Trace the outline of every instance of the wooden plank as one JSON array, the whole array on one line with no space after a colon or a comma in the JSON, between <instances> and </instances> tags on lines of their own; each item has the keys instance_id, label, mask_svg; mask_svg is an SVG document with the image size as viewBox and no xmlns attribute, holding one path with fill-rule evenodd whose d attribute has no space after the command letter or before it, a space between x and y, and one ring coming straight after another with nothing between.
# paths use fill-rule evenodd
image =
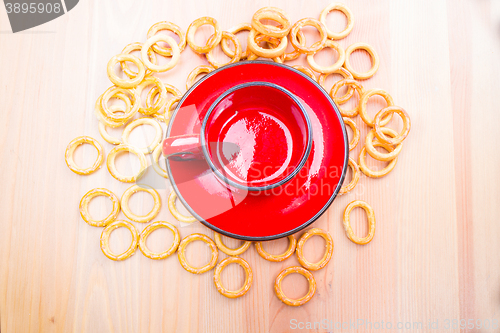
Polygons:
<instances>
[{"instance_id":1,"label":"wooden plank","mask_svg":"<svg viewBox=\"0 0 500 333\"><path fill-rule=\"evenodd\" d=\"M290 332L292 323L306 322L339 323L364 321L365 325L344 327L345 332L370 332L377 323L422 323L422 332L429 331L428 323L437 321L442 332L447 319L500 320L497 296L500 292L498 203L500 196L496 127L500 119L495 98L500 76L499 56L500 8L498 1L429 1L419 2L384 0L374 5L367 2L345 2L355 15L355 30L339 44L345 48L355 42L365 41L374 47L382 60L378 74L362 83L365 88L384 88L411 114L413 126L394 171L382 180L362 177L355 191L337 198L332 206L313 226L329 230L336 244L333 259L325 269L313 273L318 283L318 293L309 304L294 309L283 304L274 296L273 281L283 268L299 264L295 256L282 263L265 262L252 247L242 255L254 269L254 284L247 295L233 301L222 296L214 289L212 272L197 276L183 270L175 256L159 262L146 259L140 252L124 262L111 262L99 249L100 228L91 227L82 221L77 208L80 198L93 187L107 187L120 196L130 185L112 179L105 168L89 176L77 176L67 168L62 158L67 143L78 135L90 135L103 143L107 153L113 147L101 140L93 110L94 101L110 84L105 71L106 62L130 42L145 40L147 31L154 22L169 20L186 30L190 22L201 16L214 16L225 30L239 22L249 22L254 11L269 4L285 9L294 21L304 17L316 17L330 1L307 1L197 2L192 0L180 3L154 1L144 3L83 1L65 16L23 33L11 34L6 13L0 9L0 48L2 52L0 91L2 97L0 143L0 180L5 192L0 203L0 332L143 332L147 331L182 332ZM354 245L344 235L341 216L346 205L354 199L366 200L376 210L377 230L373 242L365 246ZM151 172L147 178L158 188L164 206L155 220L166 220L178 225L182 238L197 231L213 237L213 232L199 224L184 226L174 220L166 206L170 185ZM160 78L183 91L189 71L206 60L186 48L177 67ZM303 280L294 276L284 283L287 290L298 295L307 288ZM243 278L242 272L231 265L223 278L235 287ZM306 249L308 256L320 258L324 244L314 238ZM365 217L356 209L352 215L355 232L366 232ZM126 232L113 239L113 246L127 247ZM275 253L286 247L286 240L265 245ZM367 64L363 55L353 55L353 65L360 68ZM203 253L203 247L194 247L187 255L197 261L195 253ZM147 204L146 199L133 200L133 210ZM369 129L357 118L363 139ZM328 63L328 54L319 54L318 61ZM161 246L161 239L152 237L152 246ZM86 150L81 159L90 162L91 154ZM122 159L121 166L133 165L133 160ZM306 64L304 57L290 64ZM307 38L315 38L315 32L306 31ZM360 146L351 153L357 160ZM199 32L206 39L209 29ZM377 102L369 111L375 113Z\"/></svg>"}]
</instances>

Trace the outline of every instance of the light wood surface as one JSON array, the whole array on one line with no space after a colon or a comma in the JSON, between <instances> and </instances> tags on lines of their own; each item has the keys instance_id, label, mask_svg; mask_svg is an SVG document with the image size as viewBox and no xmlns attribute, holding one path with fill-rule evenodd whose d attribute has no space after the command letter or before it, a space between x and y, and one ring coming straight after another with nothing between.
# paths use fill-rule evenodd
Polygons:
<instances>
[{"instance_id":1,"label":"light wood surface","mask_svg":"<svg viewBox=\"0 0 500 333\"><path fill-rule=\"evenodd\" d=\"M310 303L294 309L279 302L273 291L274 279L283 268L299 264L295 256L281 263L270 263L259 257L253 245L243 256L254 269L254 283L246 296L229 300L218 293L213 282L213 271L199 276L184 271L175 256L159 261L149 260L138 251L132 258L118 263L105 258L99 247L100 228L90 227L81 218L77 207L82 196L93 187L107 187L119 196L130 186L112 178L105 167L90 176L77 176L64 164L64 148L75 136L90 135L102 143L107 153L113 147L100 138L93 110L95 100L110 84L105 71L107 61L128 43L145 40L150 25L163 20L175 22L185 31L192 20L206 15L216 18L224 29L250 20L253 12L267 4L285 9L294 21L304 17L317 17L329 1L119 1L81 1L71 12L49 23L19 34L11 34L5 10L0 9L0 103L0 185L0 332L274 332L307 331L291 328L291 322L359 322L423 323L423 327L412 332L460 332L459 328L444 330L447 319L500 320L500 156L498 146L500 67L500 2L495 0L345 1L356 17L353 32L339 43L344 47L362 41L373 45L382 60L376 76L361 83L367 88L384 87L412 117L412 128L394 171L382 180L362 177L356 190L339 198L313 226L329 230L335 242L334 255L328 267L314 273L319 288ZM375 211L377 222L375 239L365 247L351 243L344 233L341 216L346 205L357 198L369 202ZM186 48L177 67L160 78L185 92L185 78L192 68L207 61ZM198 231L213 238L213 232L198 223L187 227L174 220L166 206L170 185L151 173L162 199L162 210L155 220L166 220L178 226L182 237ZM306 280L295 275L285 280L284 289L290 296L300 296L307 288ZM222 275L227 287L237 288L244 278L243 271L231 264ZM316 236L307 243L306 254L311 260L321 258L324 244ZM188 250L188 259L200 264L210 255L203 245L194 244ZM120 229L112 235L111 248L125 249L130 236ZM366 219L358 208L352 214L353 228L360 235L366 232ZM75 158L81 163L90 165L94 152L82 148ZM91 207L93 213L103 215L111 206L102 199ZM162 236L172 237L160 231L149 243L153 249L164 249ZM286 239L264 245L274 254L286 248ZM376 332L367 325L334 330L338 332ZM131 200L133 210L151 204L145 195ZM353 64L360 67L369 63L364 54L353 55ZM132 138L138 142L153 136L140 129ZM128 168L136 162L122 157L118 167ZM499 332L475 327L469 332ZM431 330L428 323L438 321L439 330ZM357 117L364 139L367 129ZM198 38L208 36L209 30L203 30ZM377 106L374 102L370 111L373 115ZM230 246L239 242L225 239ZM359 146L352 154L357 160ZM141 231L145 225L134 223ZM220 251L220 260L227 256ZM324 332L332 329L309 330ZM305 63L303 58L293 63Z\"/></svg>"}]
</instances>

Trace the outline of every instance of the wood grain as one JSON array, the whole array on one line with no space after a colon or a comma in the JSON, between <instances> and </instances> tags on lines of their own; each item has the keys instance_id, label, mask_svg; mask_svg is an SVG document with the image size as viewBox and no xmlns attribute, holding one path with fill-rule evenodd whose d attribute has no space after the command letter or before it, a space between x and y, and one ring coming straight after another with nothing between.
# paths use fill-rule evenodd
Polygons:
<instances>
[{"instance_id":1,"label":"wood grain","mask_svg":"<svg viewBox=\"0 0 500 333\"><path fill-rule=\"evenodd\" d=\"M500 332L484 328L444 330L445 320L463 319L496 320L500 326L500 175L500 158L497 134L500 121L497 96L500 83L500 2L493 0L376 1L345 1L356 17L353 32L339 43L345 48L355 42L368 42L378 51L382 63L376 76L361 83L367 88L384 88L411 114L413 126L393 173L381 179L362 178L354 191L337 198L329 210L313 225L331 232L335 245L333 259L327 267L314 273L318 285L317 294L306 306L290 308L279 301L273 291L274 279L283 268L299 264L295 256L281 263L264 262L253 246L242 256L254 269L254 283L246 296L229 300L218 293L213 283L213 271L199 276L184 271L175 256L159 261L150 260L138 253L124 262L111 262L99 249L100 228L89 227L81 218L77 209L80 198L93 187L106 187L120 196L129 185L114 180L104 168L89 176L77 176L63 163L66 144L77 135L89 135L103 143L106 153L113 147L101 140L92 108L99 94L111 85L104 70L108 60L128 43L145 40L148 28L157 21L173 21L185 31L192 20L205 15L217 18L224 30L240 22L249 22L254 11L269 4L285 9L294 21L304 17L316 17L330 1L252 1L176 2L81 1L73 10L58 19L22 33L11 34L5 10L0 10L1 89L0 182L3 186L0 207L0 332L290 332L293 318L298 322L346 322L423 323L413 332ZM342 214L346 205L357 198L369 202L376 212L377 226L374 240L366 246L355 245L346 238L342 225ZM182 237L198 231L213 238L213 232L199 224L186 226L173 219L166 206L170 185L149 172L147 178L159 189L163 206L156 220L166 220L178 226ZM207 61L186 48L177 67L160 78L185 92L185 78L192 68ZM244 278L243 271L231 264L221 276L228 287L237 288ZM307 288L305 280L293 276L284 280L284 291L299 297ZM306 244L306 257L320 259L325 244L316 236ZM367 230L364 214L355 209L351 218L354 230L361 235ZM202 245L188 249L188 259L201 262L209 257ZM112 248L127 248L128 234L119 232L112 238ZM264 245L274 254L286 248L286 239ZM345 332L368 332L376 330L367 325L334 330ZM353 55L354 67L368 65L367 58L362 53ZM140 196L131 201L132 209L140 209L149 202ZM163 238L151 236L149 246L161 250ZM88 149L77 158L90 164L93 155ZM328 63L328 53L318 55L318 62ZM368 130L357 117L363 139ZM94 206L96 212L106 213L107 205ZM122 159L120 166L130 167L135 161ZM431 330L428 323L438 321L440 330ZM371 101L370 114L374 114L379 101ZM145 130L136 135L136 139L149 137ZM197 38L207 37L211 31L204 29ZM290 64L306 64L303 56ZM333 331L324 328L292 331ZM224 239L228 245L237 246L237 241ZM219 251L220 261L227 256ZM145 225L134 223L141 231ZM352 154L357 158L360 146Z\"/></svg>"}]
</instances>

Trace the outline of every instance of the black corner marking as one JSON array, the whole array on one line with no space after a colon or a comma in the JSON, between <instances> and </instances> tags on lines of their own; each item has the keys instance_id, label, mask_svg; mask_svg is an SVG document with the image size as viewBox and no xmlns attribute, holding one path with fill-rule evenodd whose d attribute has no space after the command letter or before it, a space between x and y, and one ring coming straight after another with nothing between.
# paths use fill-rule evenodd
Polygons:
<instances>
[{"instance_id":1,"label":"black corner marking","mask_svg":"<svg viewBox=\"0 0 500 333\"><path fill-rule=\"evenodd\" d=\"M4 0L5 9L7 13L13 33L22 31L41 25L65 14L62 0ZM75 2L71 8L79 1L77 0L69 0Z\"/></svg>"},{"instance_id":2,"label":"black corner marking","mask_svg":"<svg viewBox=\"0 0 500 333\"><path fill-rule=\"evenodd\" d=\"M66 10L68 12L72 9L78 4L79 0L61 0L65 2Z\"/></svg>"}]
</instances>

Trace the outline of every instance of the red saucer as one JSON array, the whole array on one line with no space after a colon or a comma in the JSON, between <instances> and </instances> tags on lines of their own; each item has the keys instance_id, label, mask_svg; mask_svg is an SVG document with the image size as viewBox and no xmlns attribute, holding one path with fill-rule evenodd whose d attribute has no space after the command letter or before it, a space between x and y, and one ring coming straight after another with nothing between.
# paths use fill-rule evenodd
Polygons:
<instances>
[{"instance_id":1,"label":"red saucer","mask_svg":"<svg viewBox=\"0 0 500 333\"><path fill-rule=\"evenodd\" d=\"M331 204L341 187L345 176L348 160L348 141L344 123L337 107L322 87L306 75L288 66L272 62L262 61L246 61L223 67L208 74L199 81L187 92L179 103L171 119L166 137L200 133L201 124L208 109L217 98L232 87L245 82L262 81L277 84L288 90L296 96L305 108L311 121L313 132L313 144L308 160L298 174L289 182L279 187L263 192L249 192L239 189L231 188L214 175L206 161L202 160L179 161L167 159L167 171L173 187L178 197L192 215L209 228L230 237L253 241L270 240L287 236L304 228L316 220Z\"/></svg>"}]
</instances>

